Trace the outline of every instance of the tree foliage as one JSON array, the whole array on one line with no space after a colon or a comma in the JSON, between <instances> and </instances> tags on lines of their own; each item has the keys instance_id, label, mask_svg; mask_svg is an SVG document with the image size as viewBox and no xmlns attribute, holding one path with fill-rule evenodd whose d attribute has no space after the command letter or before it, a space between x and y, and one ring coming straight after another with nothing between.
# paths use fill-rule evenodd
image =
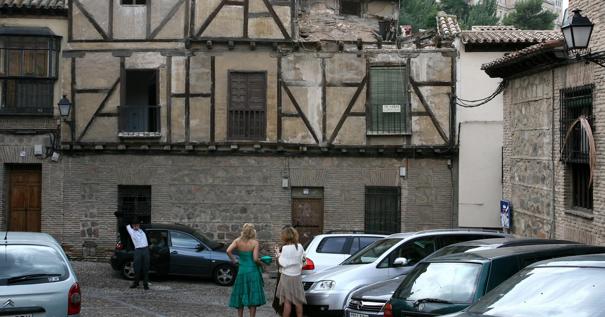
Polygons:
<instances>
[{"instance_id":1,"label":"tree foliage","mask_svg":"<svg viewBox=\"0 0 605 317\"><path fill-rule=\"evenodd\" d=\"M542 0L525 0L523 1L516 2L514 11L506 16L503 20L503 25L512 25L520 29L529 30L548 30L553 29L555 19L557 18L557 14L542 9Z\"/></svg>"},{"instance_id":2,"label":"tree foliage","mask_svg":"<svg viewBox=\"0 0 605 317\"><path fill-rule=\"evenodd\" d=\"M479 25L496 25L499 20L496 15L496 11L497 7L496 0L483 0L475 5L468 5L467 1L463 0L442 0L440 9L448 14L457 15L460 26L464 29L468 29L472 26Z\"/></svg>"},{"instance_id":3,"label":"tree foliage","mask_svg":"<svg viewBox=\"0 0 605 317\"><path fill-rule=\"evenodd\" d=\"M430 29L436 27L436 16L439 8L435 0L401 0L400 23L402 25L412 25L413 30L417 31L420 29Z\"/></svg>"}]
</instances>

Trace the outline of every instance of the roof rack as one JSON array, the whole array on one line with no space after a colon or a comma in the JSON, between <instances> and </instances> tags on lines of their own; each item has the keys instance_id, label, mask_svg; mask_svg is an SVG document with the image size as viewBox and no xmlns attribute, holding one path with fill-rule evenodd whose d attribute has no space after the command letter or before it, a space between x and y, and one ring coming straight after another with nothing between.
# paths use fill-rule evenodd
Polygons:
<instances>
[{"instance_id":1,"label":"roof rack","mask_svg":"<svg viewBox=\"0 0 605 317\"><path fill-rule=\"evenodd\" d=\"M343 233L360 234L367 234L365 231L361 230L330 230L328 231L327 231L323 234L334 234ZM370 233L373 234L380 234L378 233Z\"/></svg>"}]
</instances>

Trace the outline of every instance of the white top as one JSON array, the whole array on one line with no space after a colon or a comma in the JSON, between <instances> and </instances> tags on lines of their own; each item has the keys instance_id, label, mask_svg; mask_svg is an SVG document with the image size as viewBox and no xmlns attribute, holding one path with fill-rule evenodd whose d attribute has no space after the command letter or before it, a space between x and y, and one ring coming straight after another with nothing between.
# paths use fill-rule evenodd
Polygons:
<instances>
[{"instance_id":1,"label":"white top","mask_svg":"<svg viewBox=\"0 0 605 317\"><path fill-rule=\"evenodd\" d=\"M127 230L133 242L135 248L143 248L148 246L148 242L145 234L143 230L139 229L138 230L134 230L130 225L127 225Z\"/></svg>"},{"instance_id":2,"label":"white top","mask_svg":"<svg viewBox=\"0 0 605 317\"><path fill-rule=\"evenodd\" d=\"M304 250L301 244L297 244L298 248L294 245L290 244L282 247L282 251L278 259L278 262L281 267L281 273L290 276L294 276L301 275L303 264L304 254Z\"/></svg>"}]
</instances>

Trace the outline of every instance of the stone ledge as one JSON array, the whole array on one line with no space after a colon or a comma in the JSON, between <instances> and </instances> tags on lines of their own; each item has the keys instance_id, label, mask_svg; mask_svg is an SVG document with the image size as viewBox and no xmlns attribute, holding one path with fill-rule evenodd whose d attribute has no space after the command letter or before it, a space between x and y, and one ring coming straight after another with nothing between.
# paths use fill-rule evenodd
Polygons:
<instances>
[{"instance_id":1,"label":"stone ledge","mask_svg":"<svg viewBox=\"0 0 605 317\"><path fill-rule=\"evenodd\" d=\"M161 132L119 132L117 137L124 138L159 138L162 136Z\"/></svg>"},{"instance_id":2,"label":"stone ledge","mask_svg":"<svg viewBox=\"0 0 605 317\"><path fill-rule=\"evenodd\" d=\"M582 218L589 220L594 220L594 214L588 212L577 210L568 209L564 210L564 212L565 214Z\"/></svg>"}]
</instances>

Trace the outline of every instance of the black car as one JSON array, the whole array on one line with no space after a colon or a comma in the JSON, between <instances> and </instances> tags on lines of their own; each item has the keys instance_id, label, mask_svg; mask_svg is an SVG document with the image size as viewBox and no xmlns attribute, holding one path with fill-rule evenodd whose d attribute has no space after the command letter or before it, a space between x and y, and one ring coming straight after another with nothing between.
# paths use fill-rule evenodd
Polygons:
<instances>
[{"instance_id":1,"label":"black car","mask_svg":"<svg viewBox=\"0 0 605 317\"><path fill-rule=\"evenodd\" d=\"M211 239L191 228L183 225L153 224L145 224L140 227L145 231L149 243L150 255L150 273L166 276L170 275L189 276L196 276L213 279L217 284L225 286L232 285L235 279L236 268L231 262L226 253L225 245ZM134 278L134 269L133 262L134 248L128 233L122 232L110 261L113 269L120 272L125 278L130 279Z\"/></svg>"}]
</instances>

